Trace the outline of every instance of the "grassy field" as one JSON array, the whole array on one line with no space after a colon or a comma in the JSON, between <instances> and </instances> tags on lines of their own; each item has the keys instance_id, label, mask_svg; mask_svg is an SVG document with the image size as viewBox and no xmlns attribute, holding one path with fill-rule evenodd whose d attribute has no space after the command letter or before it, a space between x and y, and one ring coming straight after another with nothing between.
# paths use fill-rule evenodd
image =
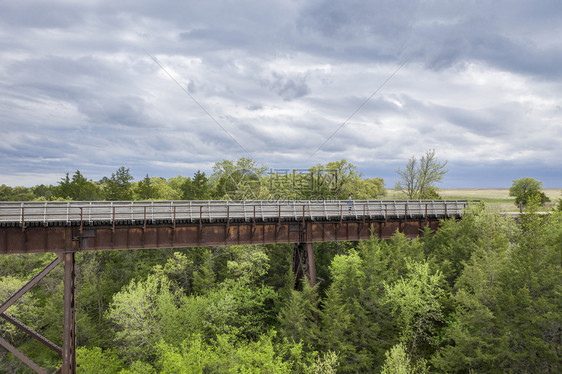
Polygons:
<instances>
[{"instance_id":1,"label":"grassy field","mask_svg":"<svg viewBox=\"0 0 562 374\"><path fill-rule=\"evenodd\" d=\"M518 207L514 205L515 198L509 196L509 189L493 188L488 189L470 188L463 188L461 189L439 189L439 194L443 199L454 200L479 200L485 202L489 209L500 212L505 212L518 211ZM551 202L546 204L545 210L548 210L562 198L562 189L543 189L542 191L550 198ZM400 199L405 197L395 190L388 189L386 199Z\"/></svg>"}]
</instances>

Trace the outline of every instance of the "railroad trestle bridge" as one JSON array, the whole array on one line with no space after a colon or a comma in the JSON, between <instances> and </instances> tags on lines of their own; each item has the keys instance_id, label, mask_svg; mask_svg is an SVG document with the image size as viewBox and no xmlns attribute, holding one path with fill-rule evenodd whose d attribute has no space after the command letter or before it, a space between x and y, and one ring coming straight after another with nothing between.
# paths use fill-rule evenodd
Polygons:
<instances>
[{"instance_id":1,"label":"railroad trestle bridge","mask_svg":"<svg viewBox=\"0 0 562 374\"><path fill-rule=\"evenodd\" d=\"M337 201L176 201L58 202L0 202L0 254L44 253L49 252L57 253L57 258L0 306L0 316L61 355L63 364L55 373L71 374L76 372L75 253L82 251L142 249L289 243L294 244L293 257L293 269L296 280L306 274L312 285L317 281L314 260L314 242L366 240L373 236L383 239L390 238L398 231L413 239L426 227L437 230L441 219L460 218L469 202L462 200L389 200ZM64 291L63 346L59 347L7 313L7 309L61 262L64 262ZM15 347L0 336L0 344L38 373L47 373Z\"/></svg>"}]
</instances>

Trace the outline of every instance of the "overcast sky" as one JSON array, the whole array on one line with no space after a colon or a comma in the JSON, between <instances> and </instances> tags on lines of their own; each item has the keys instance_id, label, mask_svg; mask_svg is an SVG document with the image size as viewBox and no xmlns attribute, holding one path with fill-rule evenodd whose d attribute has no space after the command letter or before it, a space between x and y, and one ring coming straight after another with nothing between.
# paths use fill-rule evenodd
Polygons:
<instances>
[{"instance_id":1,"label":"overcast sky","mask_svg":"<svg viewBox=\"0 0 562 374\"><path fill-rule=\"evenodd\" d=\"M545 187L562 187L562 0L505 1L319 0L146 1L142 0L2 0L0 8L0 184L31 186L42 183L56 183L67 172L78 170L93 180L109 175L122 165L129 168L137 180L146 176L191 176L198 168L209 173L215 161L249 157L273 169L303 168L346 158L368 177L384 177L387 187L393 187L397 168L405 165L408 158L434 148L439 160L448 160L449 171L440 187L509 187L514 179L531 176L544 182Z\"/></svg>"}]
</instances>

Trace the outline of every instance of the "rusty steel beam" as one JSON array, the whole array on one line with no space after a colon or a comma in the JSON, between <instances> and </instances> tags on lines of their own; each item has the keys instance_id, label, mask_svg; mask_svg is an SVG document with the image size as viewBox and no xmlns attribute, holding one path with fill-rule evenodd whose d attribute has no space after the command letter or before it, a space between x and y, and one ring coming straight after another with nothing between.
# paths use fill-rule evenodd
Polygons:
<instances>
[{"instance_id":1,"label":"rusty steel beam","mask_svg":"<svg viewBox=\"0 0 562 374\"><path fill-rule=\"evenodd\" d=\"M14 293L11 297L0 306L0 316L56 352L60 354L62 349L9 314L4 312L42 279L63 260L59 257L58 257L54 260L35 276L19 290ZM4 346L7 350L16 356L19 360L38 373L48 373L40 367L20 351L5 340L0 337L0 345Z\"/></svg>"},{"instance_id":2,"label":"rusty steel beam","mask_svg":"<svg viewBox=\"0 0 562 374\"><path fill-rule=\"evenodd\" d=\"M305 275L308 279L311 287L315 286L317 282L314 253L314 247L313 243L295 243L293 251L293 260L292 264L294 277L294 284L296 289L300 289L302 285L301 282Z\"/></svg>"},{"instance_id":3,"label":"rusty steel beam","mask_svg":"<svg viewBox=\"0 0 562 374\"><path fill-rule=\"evenodd\" d=\"M76 322L75 299L76 290L75 283L75 252L66 252L61 255L64 259L64 289L63 302L64 306L63 329L62 366L62 374L72 374L76 373Z\"/></svg>"},{"instance_id":4,"label":"rusty steel beam","mask_svg":"<svg viewBox=\"0 0 562 374\"><path fill-rule=\"evenodd\" d=\"M307 252L308 268L308 275L311 288L312 286L313 288L316 284L316 272L315 263L314 248L314 244L312 243L307 243L305 244Z\"/></svg>"},{"instance_id":5,"label":"rusty steel beam","mask_svg":"<svg viewBox=\"0 0 562 374\"><path fill-rule=\"evenodd\" d=\"M34 338L58 354L62 354L62 348L57 345L46 338L18 320L14 317L6 313L2 313L0 316L18 328Z\"/></svg>"},{"instance_id":6,"label":"rusty steel beam","mask_svg":"<svg viewBox=\"0 0 562 374\"><path fill-rule=\"evenodd\" d=\"M302 289L302 282L305 276L310 279L309 268L309 262L307 256L308 256L305 248L305 244L301 243L294 243L293 248L293 256L292 267L294 278L294 289Z\"/></svg>"},{"instance_id":7,"label":"rusty steel beam","mask_svg":"<svg viewBox=\"0 0 562 374\"><path fill-rule=\"evenodd\" d=\"M171 224L112 225L90 226L81 230L78 226L56 227L29 227L23 232L17 227L1 227L0 254L33 253L125 249L178 248L206 246L221 246L253 244L300 243L308 242L351 241L370 239L371 235L383 239L391 238L397 230L412 238L418 237L425 226L438 229L439 219L371 220L362 218L357 220L315 221L293 222L294 221L250 222L175 223L175 226ZM306 230L306 240L301 236Z\"/></svg>"},{"instance_id":8,"label":"rusty steel beam","mask_svg":"<svg viewBox=\"0 0 562 374\"><path fill-rule=\"evenodd\" d=\"M27 283L19 290L14 293L11 297L0 306L0 314L4 313L9 307L19 299L36 284L42 279L53 269L61 262L61 258L57 258L44 268L41 272L36 275Z\"/></svg>"},{"instance_id":9,"label":"rusty steel beam","mask_svg":"<svg viewBox=\"0 0 562 374\"><path fill-rule=\"evenodd\" d=\"M47 374L47 372L30 359L24 354L15 347L5 340L0 337L0 345L2 346L10 352L15 356L21 361L37 373L40 374Z\"/></svg>"}]
</instances>

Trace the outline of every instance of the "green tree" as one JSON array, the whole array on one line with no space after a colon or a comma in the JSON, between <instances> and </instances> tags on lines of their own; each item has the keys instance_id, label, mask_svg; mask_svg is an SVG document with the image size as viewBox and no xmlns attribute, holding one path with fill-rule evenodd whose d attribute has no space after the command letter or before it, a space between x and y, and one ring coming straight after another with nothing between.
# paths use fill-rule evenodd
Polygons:
<instances>
[{"instance_id":1,"label":"green tree","mask_svg":"<svg viewBox=\"0 0 562 374\"><path fill-rule=\"evenodd\" d=\"M186 181L190 177L185 177L181 175L176 176L178 177L171 177L166 181L169 191L171 191L167 193L171 196L167 197L162 196L161 198L167 200L178 200L182 199L183 191L183 186Z\"/></svg>"},{"instance_id":2,"label":"green tree","mask_svg":"<svg viewBox=\"0 0 562 374\"><path fill-rule=\"evenodd\" d=\"M90 348L86 347L79 347L76 352L77 358L77 374L118 374L125 367L125 363L118 357L116 350L108 350L104 351L98 347L94 347Z\"/></svg>"},{"instance_id":3,"label":"green tree","mask_svg":"<svg viewBox=\"0 0 562 374\"><path fill-rule=\"evenodd\" d=\"M338 287L329 287L324 298L320 316L321 320L320 325L321 329L319 346L325 351L333 351L337 352L344 364L345 368L349 369L349 372L354 372L360 367L364 367L364 362L358 363L355 354L355 344L354 337L356 317L350 311L346 303L348 301L343 298L342 293ZM353 367L348 367L348 363L354 363Z\"/></svg>"},{"instance_id":4,"label":"green tree","mask_svg":"<svg viewBox=\"0 0 562 374\"><path fill-rule=\"evenodd\" d=\"M165 374L230 373L291 373L291 364L276 353L274 344L271 335L263 335L258 341L250 341L240 340L233 336L224 334L219 336L213 341L209 343L205 342L200 335L194 335L184 341L179 349L168 344L160 344L158 348L160 373Z\"/></svg>"},{"instance_id":5,"label":"green tree","mask_svg":"<svg viewBox=\"0 0 562 374\"><path fill-rule=\"evenodd\" d=\"M152 272L159 277L164 277L171 281L171 285L173 290L189 295L194 287L191 283L194 283L194 274L197 270L193 257L181 252L174 252L173 255L168 258L164 266L158 264L153 267ZM208 248L202 249L208 251Z\"/></svg>"},{"instance_id":6,"label":"green tree","mask_svg":"<svg viewBox=\"0 0 562 374\"><path fill-rule=\"evenodd\" d=\"M364 179L362 174L358 171L356 166L343 159L343 160L314 165L307 170L298 170L272 171L264 180L264 184L267 185L272 198L279 199L346 199L351 195L356 199L371 199L385 194L384 181L380 178Z\"/></svg>"},{"instance_id":7,"label":"green tree","mask_svg":"<svg viewBox=\"0 0 562 374\"><path fill-rule=\"evenodd\" d=\"M396 341L387 342L388 334L394 336L396 329L387 324L392 320L389 309L384 303L384 290L380 276L383 271L384 265L380 259L376 244L360 247L360 252L352 249L348 255L336 255L330 267L331 283L323 299L320 322L321 330L319 343L322 350L337 352L341 363L340 371L345 373L366 372L382 363L385 350Z\"/></svg>"},{"instance_id":8,"label":"green tree","mask_svg":"<svg viewBox=\"0 0 562 374\"><path fill-rule=\"evenodd\" d=\"M442 276L439 271L432 275L428 263L407 262L407 267L409 271L407 276L390 285L385 286L387 293L387 300L392 306L392 312L396 315L401 331L401 341L406 344L409 352L419 353L424 346L435 347L439 344L439 327L442 323L443 319L442 307L440 301L445 295L445 291L441 288Z\"/></svg>"},{"instance_id":9,"label":"green tree","mask_svg":"<svg viewBox=\"0 0 562 374\"><path fill-rule=\"evenodd\" d=\"M235 162L228 160L215 163L211 177L212 182L216 188L218 198L226 200L243 200L264 199L268 197L267 187L261 182L267 168L264 166L259 166L256 161L248 158L241 158Z\"/></svg>"},{"instance_id":10,"label":"green tree","mask_svg":"<svg viewBox=\"0 0 562 374\"><path fill-rule=\"evenodd\" d=\"M212 198L214 194L210 180L206 177L205 173L198 170L194 175L193 179L187 177L181 187L182 193L182 199L187 200L207 200Z\"/></svg>"},{"instance_id":11,"label":"green tree","mask_svg":"<svg viewBox=\"0 0 562 374\"><path fill-rule=\"evenodd\" d=\"M197 295L204 295L211 291L213 286L215 285L216 277L213 267L214 263L212 253L208 248L204 248L201 252L199 264L193 275L193 293Z\"/></svg>"},{"instance_id":12,"label":"green tree","mask_svg":"<svg viewBox=\"0 0 562 374\"><path fill-rule=\"evenodd\" d=\"M54 196L55 198L56 192L56 187L51 185L47 185L42 184L32 187L32 190L35 197L34 200L42 200L47 201L52 200Z\"/></svg>"},{"instance_id":13,"label":"green tree","mask_svg":"<svg viewBox=\"0 0 562 374\"><path fill-rule=\"evenodd\" d=\"M433 268L439 270L448 284L449 289L453 288L468 261L478 248L505 248L516 239L519 232L519 228L516 221L509 217L498 214L491 214L483 204L471 204L464 212L461 220L444 220L436 232L426 231L423 238L419 240L426 258Z\"/></svg>"},{"instance_id":14,"label":"green tree","mask_svg":"<svg viewBox=\"0 0 562 374\"><path fill-rule=\"evenodd\" d=\"M156 374L158 373L154 367L150 364L142 361L134 361L127 369L123 369L118 373L121 374Z\"/></svg>"},{"instance_id":15,"label":"green tree","mask_svg":"<svg viewBox=\"0 0 562 374\"><path fill-rule=\"evenodd\" d=\"M280 325L280 332L281 336L295 342L303 342L306 348L310 347L307 343L316 339L319 334L318 321L317 321L319 313L318 305L319 301L316 287L312 288L307 278L302 281L303 287L303 291L292 290L289 296L281 310L278 317Z\"/></svg>"},{"instance_id":16,"label":"green tree","mask_svg":"<svg viewBox=\"0 0 562 374\"><path fill-rule=\"evenodd\" d=\"M276 294L270 287L245 285L238 281L227 280L205 294L200 296L194 295L182 298L182 304L180 308L180 318L177 323L182 328L177 332L181 335L193 333L201 334L208 341L222 334L236 335L242 339L255 339L265 332L267 328L274 320L272 309L273 304L276 300Z\"/></svg>"},{"instance_id":17,"label":"green tree","mask_svg":"<svg viewBox=\"0 0 562 374\"><path fill-rule=\"evenodd\" d=\"M397 169L396 172L399 176L399 180L396 182L395 189L404 193L410 199L438 199L439 197L435 183L441 182L447 171L446 166L448 161L442 162L438 161L435 155L435 150L429 150L421 158L418 163L416 156L411 156L406 165L405 169Z\"/></svg>"},{"instance_id":18,"label":"green tree","mask_svg":"<svg viewBox=\"0 0 562 374\"><path fill-rule=\"evenodd\" d=\"M309 169L309 178L311 179L313 188L310 192L310 196L303 196L298 198L320 198L337 199L341 200L346 199L351 195L355 199L371 199L385 194L384 186L384 182L381 178L363 179L363 175L358 171L356 166L344 159L337 161L329 162L325 165L319 164Z\"/></svg>"},{"instance_id":19,"label":"green tree","mask_svg":"<svg viewBox=\"0 0 562 374\"><path fill-rule=\"evenodd\" d=\"M112 173L111 178L105 178L105 186L104 191L105 199L111 201L122 200L120 201L133 200L133 190L131 187L131 182L134 178L130 174L129 169L122 166L114 173Z\"/></svg>"},{"instance_id":20,"label":"green tree","mask_svg":"<svg viewBox=\"0 0 562 374\"><path fill-rule=\"evenodd\" d=\"M6 312L12 316L26 323L32 328L36 327L38 322L36 300L34 296L30 291L24 295L20 301L12 305ZM0 277L0 300L3 302L13 295L17 291L26 284L26 282L15 277L9 276ZM4 319L0 319L0 326L3 338L13 340L21 340L25 335L13 325L7 322Z\"/></svg>"},{"instance_id":21,"label":"green tree","mask_svg":"<svg viewBox=\"0 0 562 374\"><path fill-rule=\"evenodd\" d=\"M514 180L512 185L509 190L509 196L515 196L515 205L518 206L522 203L525 207L527 205L532 197L536 195L539 199L541 205L551 200L541 191L543 184L541 182L532 178L527 177L516 180Z\"/></svg>"},{"instance_id":22,"label":"green tree","mask_svg":"<svg viewBox=\"0 0 562 374\"><path fill-rule=\"evenodd\" d=\"M317 374L336 374L337 370L340 365L338 355L332 351L324 352L323 357L317 357L316 361L312 367L312 373Z\"/></svg>"},{"instance_id":23,"label":"green tree","mask_svg":"<svg viewBox=\"0 0 562 374\"><path fill-rule=\"evenodd\" d=\"M116 327L115 338L122 353L132 362L138 359L145 361L150 360L153 355L153 348L160 340L175 334L178 327L174 322L178 320L178 311L179 295L173 291L169 280L165 276L152 274L144 281L133 281L122 290L113 296L113 300L107 312L109 320L113 322Z\"/></svg>"},{"instance_id":24,"label":"green tree","mask_svg":"<svg viewBox=\"0 0 562 374\"><path fill-rule=\"evenodd\" d=\"M146 174L145 178L141 181L138 182L135 188L135 198L139 200L152 200L157 198L157 190L153 183L151 178Z\"/></svg>"},{"instance_id":25,"label":"green tree","mask_svg":"<svg viewBox=\"0 0 562 374\"><path fill-rule=\"evenodd\" d=\"M186 178L181 175L177 177L172 177L167 180L161 177L152 177L151 180L155 188L156 192L157 199L164 200L181 200L181 184Z\"/></svg>"},{"instance_id":26,"label":"green tree","mask_svg":"<svg viewBox=\"0 0 562 374\"><path fill-rule=\"evenodd\" d=\"M309 169L312 187L311 191L305 191L311 196L304 196L301 198L311 198L320 199L324 198L333 199L347 199L349 195L357 193L357 188L361 179L361 175L358 171L356 166L350 163L347 160L343 159L339 161L329 162L325 165L319 164Z\"/></svg>"},{"instance_id":27,"label":"green tree","mask_svg":"<svg viewBox=\"0 0 562 374\"><path fill-rule=\"evenodd\" d=\"M369 200L378 197L386 195L386 191L384 187L384 180L381 178L370 178L366 179L361 179L356 187L355 191L352 195L357 199L364 200Z\"/></svg>"},{"instance_id":28,"label":"green tree","mask_svg":"<svg viewBox=\"0 0 562 374\"><path fill-rule=\"evenodd\" d=\"M408 354L403 343L399 343L386 352L386 359L381 371L381 374L424 374L429 372L426 361L424 359L420 359L416 362L412 362L412 358Z\"/></svg>"},{"instance_id":29,"label":"green tree","mask_svg":"<svg viewBox=\"0 0 562 374\"><path fill-rule=\"evenodd\" d=\"M13 188L4 184L0 185L0 201L30 201L35 199L35 195L31 189L22 186L14 187Z\"/></svg>"},{"instance_id":30,"label":"green tree","mask_svg":"<svg viewBox=\"0 0 562 374\"><path fill-rule=\"evenodd\" d=\"M75 173L70 179L69 173L66 173L65 177L60 180L58 185L55 189L55 197L76 201L87 201L98 200L100 197L100 190L98 185L84 177L82 173L77 169Z\"/></svg>"},{"instance_id":31,"label":"green tree","mask_svg":"<svg viewBox=\"0 0 562 374\"><path fill-rule=\"evenodd\" d=\"M561 254L562 216L556 213L546 217L530 212L524 216L520 233L513 242L485 242L474 250L456 284L454 296L457 306L443 335L446 343L431 361L440 372L466 372L475 371L493 373L518 372L529 373L559 372L562 361L560 350L562 315L561 283L560 279L562 259Z\"/></svg>"},{"instance_id":32,"label":"green tree","mask_svg":"<svg viewBox=\"0 0 562 374\"><path fill-rule=\"evenodd\" d=\"M227 268L230 275L230 279L239 281L244 284L256 284L262 281L269 268L269 258L264 247L256 245L246 245L242 246L231 246L230 249L231 260L227 262Z\"/></svg>"}]
</instances>

